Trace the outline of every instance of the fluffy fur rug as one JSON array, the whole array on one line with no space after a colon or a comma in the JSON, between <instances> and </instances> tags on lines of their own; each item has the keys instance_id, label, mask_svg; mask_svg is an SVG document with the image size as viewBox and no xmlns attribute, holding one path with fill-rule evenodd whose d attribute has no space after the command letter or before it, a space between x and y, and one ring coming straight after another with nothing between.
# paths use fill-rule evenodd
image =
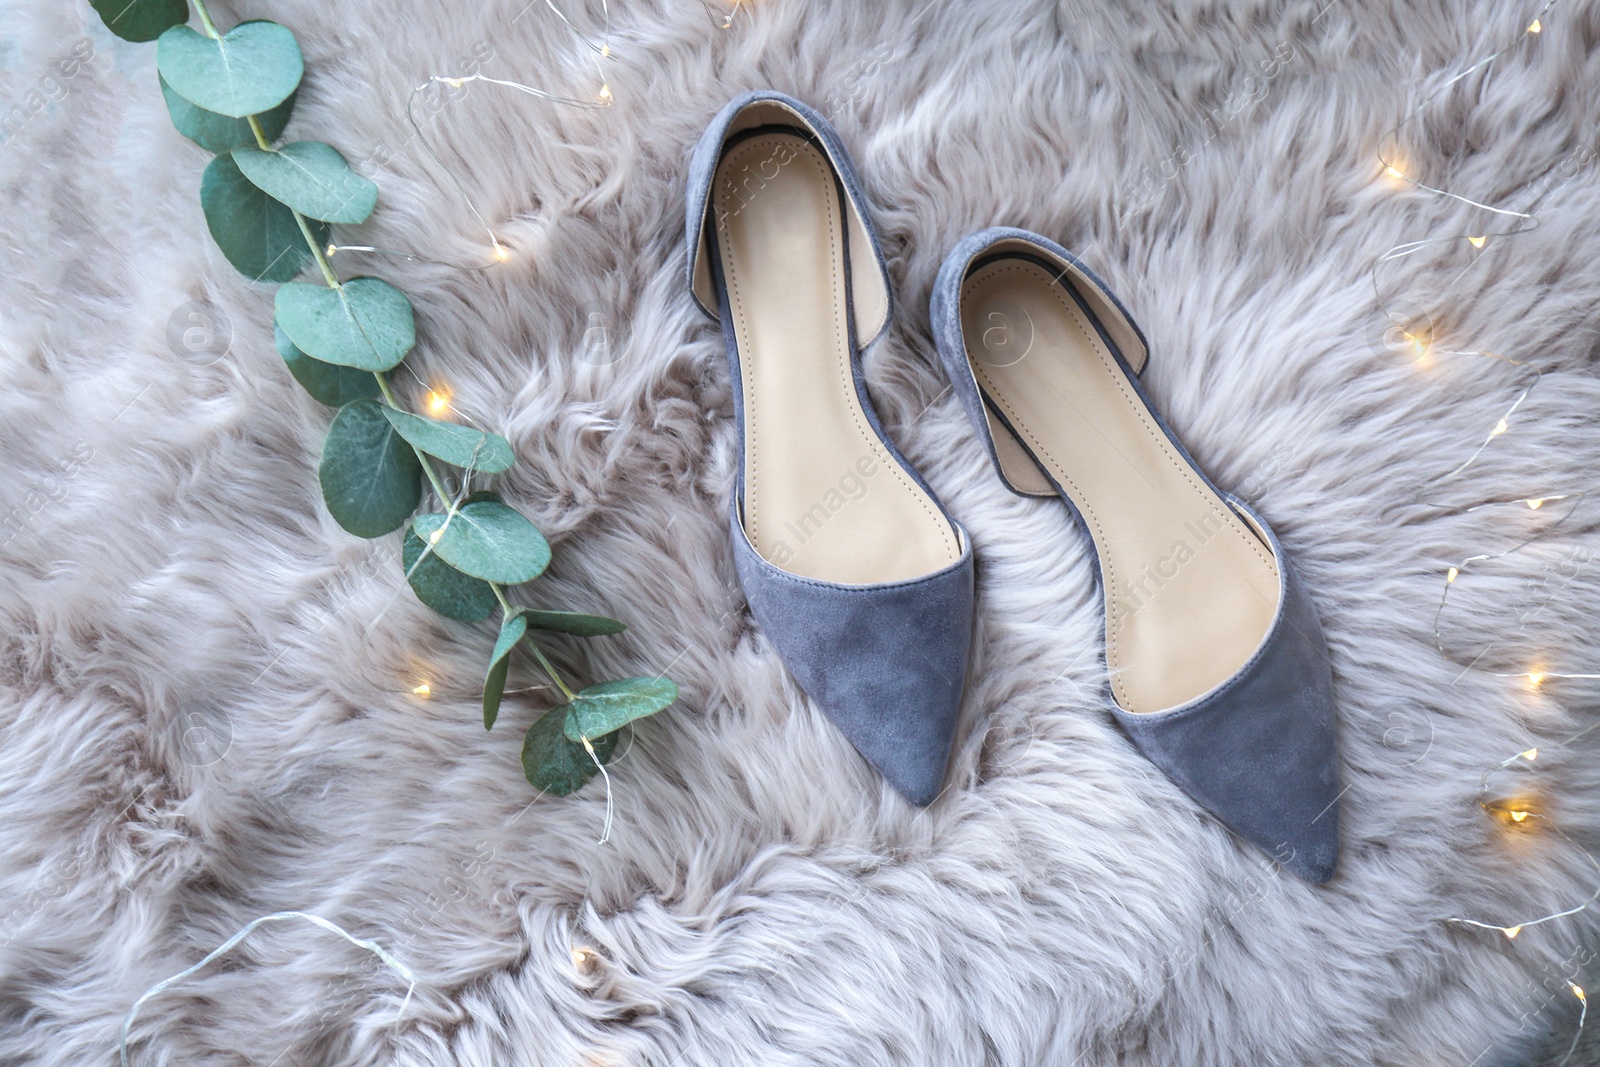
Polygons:
<instances>
[{"instance_id":1,"label":"fluffy fur rug","mask_svg":"<svg viewBox=\"0 0 1600 1067\"><path fill-rule=\"evenodd\" d=\"M624 617L628 635L557 650L575 678L667 672L683 685L681 704L641 727L611 770L616 823L604 846L605 786L537 800L517 767L521 732L546 696L524 692L486 735L474 699L492 633L436 619L403 589L395 539L358 542L325 516L314 471L329 412L303 397L272 348L272 288L246 285L209 242L196 196L204 155L169 128L152 48L113 40L81 1L3 5L0 456L0 1062L105 1065L132 1001L263 913L304 909L383 945L417 974L416 994L365 951L307 923L278 923L140 1010L133 1064L1490 1065L1565 1051L1596 932L1587 914L1503 934L1441 923L1452 915L1506 925L1581 903L1600 880L1583 851L1600 829L1596 745L1551 746L1596 720L1593 682L1495 678L1492 671L1600 672L1600 506L1587 501L1538 545L1467 570L1442 626L1465 671L1435 651L1432 625L1447 566L1553 524L1600 470L1594 307L1600 299L1599 9L1568 0L1515 53L1451 91L1402 137L1399 164L1425 181L1507 208L1541 197L1541 227L1513 240L1431 245L1381 274L1385 300L1433 343L1418 365L1378 310L1369 268L1391 245L1505 229L1506 219L1396 184L1375 161L1381 136L1434 87L1522 32L1531 3L1190 0L1165 5L754 0L730 10L718 0L612 0L608 110L575 111L479 82L422 94L416 111L442 167L405 124L406 93L427 76L481 73L588 98L600 92L592 57L543 3L239 3L218 21L271 16L300 35L309 69L290 135L332 141L382 187L375 220L334 239L426 257L338 253L341 270L389 276L417 301L421 339L404 389L447 388L459 410L508 434L521 461L500 487L552 537L558 562L527 597ZM1342 704L1344 859L1332 886L1308 888L1236 841L1143 760L1110 721L1101 692L1101 616L1083 540L1059 504L1013 498L1000 487L932 361L925 302L941 254L963 233L998 222L1035 228L1082 252L1134 308L1155 347L1148 382L1176 430L1218 482L1255 500L1297 558L1328 628ZM772 85L833 115L878 206L902 310L867 367L889 429L976 538L980 629L946 795L920 813L895 798L803 698L745 614L724 536L734 442L721 343L684 292L681 209L686 151L714 111L740 89ZM1483 349L1539 363L1545 378L1468 472L1444 479L1486 436L1525 381L1514 366L1446 351ZM1540 758L1488 775L1490 796L1530 795L1549 818L1503 825L1476 804L1486 771L1535 744ZM509 244L512 259L484 270L487 242L455 180ZM594 1L567 14L598 38L604 17ZM1567 495L1541 509L1473 504Z\"/></svg>"}]
</instances>

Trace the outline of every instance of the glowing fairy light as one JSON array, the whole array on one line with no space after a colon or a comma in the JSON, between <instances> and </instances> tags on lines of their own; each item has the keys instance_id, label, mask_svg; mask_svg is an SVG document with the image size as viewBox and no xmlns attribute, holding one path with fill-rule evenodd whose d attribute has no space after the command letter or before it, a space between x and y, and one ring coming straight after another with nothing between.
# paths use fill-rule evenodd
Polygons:
<instances>
[{"instance_id":1,"label":"glowing fairy light","mask_svg":"<svg viewBox=\"0 0 1600 1067\"><path fill-rule=\"evenodd\" d=\"M1536 18L1526 29L1526 33L1532 35L1539 34L1542 30L1542 25L1540 20Z\"/></svg>"},{"instance_id":2,"label":"glowing fairy light","mask_svg":"<svg viewBox=\"0 0 1600 1067\"><path fill-rule=\"evenodd\" d=\"M424 682L412 688L411 692L415 695L426 697L430 696L432 692L431 686L428 682Z\"/></svg>"},{"instance_id":3,"label":"glowing fairy light","mask_svg":"<svg viewBox=\"0 0 1600 1067\"><path fill-rule=\"evenodd\" d=\"M1468 237L1468 241L1474 248L1481 249L1485 246L1487 240L1487 236L1476 236L1472 237Z\"/></svg>"},{"instance_id":4,"label":"glowing fairy light","mask_svg":"<svg viewBox=\"0 0 1600 1067\"><path fill-rule=\"evenodd\" d=\"M436 389L429 391L426 402L429 413L438 416L449 408L449 398L448 393Z\"/></svg>"},{"instance_id":5,"label":"glowing fairy light","mask_svg":"<svg viewBox=\"0 0 1600 1067\"><path fill-rule=\"evenodd\" d=\"M1526 500L1527 507L1532 510L1537 510L1543 506L1544 502L1544 498L1530 498Z\"/></svg>"}]
</instances>

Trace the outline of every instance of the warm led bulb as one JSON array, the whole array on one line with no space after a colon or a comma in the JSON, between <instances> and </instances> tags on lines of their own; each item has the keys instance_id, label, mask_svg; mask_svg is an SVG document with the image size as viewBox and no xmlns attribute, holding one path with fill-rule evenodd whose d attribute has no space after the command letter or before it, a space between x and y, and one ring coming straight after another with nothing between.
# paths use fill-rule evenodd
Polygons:
<instances>
[{"instance_id":1,"label":"warm led bulb","mask_svg":"<svg viewBox=\"0 0 1600 1067\"><path fill-rule=\"evenodd\" d=\"M609 48L609 44L603 44L601 50L600 55L604 58L608 58L611 56L611 52Z\"/></svg>"},{"instance_id":2,"label":"warm led bulb","mask_svg":"<svg viewBox=\"0 0 1600 1067\"><path fill-rule=\"evenodd\" d=\"M1386 172L1389 177L1398 180L1403 180L1405 176L1403 172L1394 166L1391 165L1386 167Z\"/></svg>"},{"instance_id":3,"label":"warm led bulb","mask_svg":"<svg viewBox=\"0 0 1600 1067\"><path fill-rule=\"evenodd\" d=\"M1545 677L1545 673L1541 671L1534 671L1527 674L1530 685L1535 687L1539 686Z\"/></svg>"},{"instance_id":4,"label":"warm led bulb","mask_svg":"<svg viewBox=\"0 0 1600 1067\"><path fill-rule=\"evenodd\" d=\"M1507 432L1508 428L1508 423L1506 419L1502 418L1497 424L1493 430L1491 436L1498 436Z\"/></svg>"},{"instance_id":5,"label":"warm led bulb","mask_svg":"<svg viewBox=\"0 0 1600 1067\"><path fill-rule=\"evenodd\" d=\"M326 256L331 257L335 255L339 247L331 243L326 246L325 253Z\"/></svg>"},{"instance_id":6,"label":"warm led bulb","mask_svg":"<svg viewBox=\"0 0 1600 1067\"><path fill-rule=\"evenodd\" d=\"M1531 762L1536 760L1538 756L1538 748L1532 748L1523 752L1519 753L1519 756L1524 759Z\"/></svg>"},{"instance_id":7,"label":"warm led bulb","mask_svg":"<svg viewBox=\"0 0 1600 1067\"><path fill-rule=\"evenodd\" d=\"M1478 236L1474 237L1468 237L1468 241L1473 247L1481 249L1485 245L1487 238L1486 236Z\"/></svg>"},{"instance_id":8,"label":"warm led bulb","mask_svg":"<svg viewBox=\"0 0 1600 1067\"><path fill-rule=\"evenodd\" d=\"M1539 19L1535 19L1527 28L1527 33L1532 34L1537 34L1541 32L1542 26Z\"/></svg>"},{"instance_id":9,"label":"warm led bulb","mask_svg":"<svg viewBox=\"0 0 1600 1067\"><path fill-rule=\"evenodd\" d=\"M599 93L599 100L608 104L612 99L612 93L608 84L603 84Z\"/></svg>"},{"instance_id":10,"label":"warm led bulb","mask_svg":"<svg viewBox=\"0 0 1600 1067\"><path fill-rule=\"evenodd\" d=\"M458 88L462 86L463 82L463 78L447 78L442 80L444 80L446 84L453 88Z\"/></svg>"},{"instance_id":11,"label":"warm led bulb","mask_svg":"<svg viewBox=\"0 0 1600 1067\"><path fill-rule=\"evenodd\" d=\"M1447 572L1447 584L1452 583L1456 580L1460 573L1458 568L1451 566Z\"/></svg>"},{"instance_id":12,"label":"warm led bulb","mask_svg":"<svg viewBox=\"0 0 1600 1067\"><path fill-rule=\"evenodd\" d=\"M425 697L431 695L431 687L428 683L424 682L413 688L413 694Z\"/></svg>"},{"instance_id":13,"label":"warm led bulb","mask_svg":"<svg viewBox=\"0 0 1600 1067\"><path fill-rule=\"evenodd\" d=\"M494 248L493 255L496 261L504 263L510 259L510 252L502 245L495 243Z\"/></svg>"},{"instance_id":14,"label":"warm led bulb","mask_svg":"<svg viewBox=\"0 0 1600 1067\"><path fill-rule=\"evenodd\" d=\"M436 415L445 411L448 407L448 395L436 390L429 392L427 400L428 409L432 413Z\"/></svg>"},{"instance_id":15,"label":"warm led bulb","mask_svg":"<svg viewBox=\"0 0 1600 1067\"><path fill-rule=\"evenodd\" d=\"M1508 810L1508 815L1514 823L1521 823L1527 819L1530 813L1528 811L1519 809Z\"/></svg>"},{"instance_id":16,"label":"warm led bulb","mask_svg":"<svg viewBox=\"0 0 1600 1067\"><path fill-rule=\"evenodd\" d=\"M1526 504L1530 509L1537 510L1544 504L1544 498L1531 498L1526 500Z\"/></svg>"},{"instance_id":17,"label":"warm led bulb","mask_svg":"<svg viewBox=\"0 0 1600 1067\"><path fill-rule=\"evenodd\" d=\"M1518 925L1511 927L1503 928L1502 931L1508 939L1515 939L1522 930L1522 926Z\"/></svg>"},{"instance_id":18,"label":"warm led bulb","mask_svg":"<svg viewBox=\"0 0 1600 1067\"><path fill-rule=\"evenodd\" d=\"M429 544L435 544L441 539L443 532L442 528L432 532L429 536Z\"/></svg>"},{"instance_id":19,"label":"warm led bulb","mask_svg":"<svg viewBox=\"0 0 1600 1067\"><path fill-rule=\"evenodd\" d=\"M1570 988L1574 995L1582 1002L1586 1002L1586 995L1584 989L1576 984L1570 984Z\"/></svg>"}]
</instances>

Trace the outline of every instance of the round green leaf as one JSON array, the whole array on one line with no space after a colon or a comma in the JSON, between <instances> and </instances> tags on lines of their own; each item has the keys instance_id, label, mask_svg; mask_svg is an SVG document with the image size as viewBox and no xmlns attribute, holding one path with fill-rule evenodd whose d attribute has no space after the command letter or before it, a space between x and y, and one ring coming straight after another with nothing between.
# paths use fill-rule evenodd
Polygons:
<instances>
[{"instance_id":1,"label":"round green leaf","mask_svg":"<svg viewBox=\"0 0 1600 1067\"><path fill-rule=\"evenodd\" d=\"M279 326L274 324L275 346L294 377L311 396L319 402L332 407L340 407L352 401L377 395L379 388L376 378L370 372L324 363L306 355L296 347Z\"/></svg>"},{"instance_id":2,"label":"round green leaf","mask_svg":"<svg viewBox=\"0 0 1600 1067\"><path fill-rule=\"evenodd\" d=\"M458 467L492 473L506 471L515 461L511 447L504 437L459 424L420 416L387 407L385 413L397 431L411 444L420 450Z\"/></svg>"},{"instance_id":3,"label":"round green leaf","mask_svg":"<svg viewBox=\"0 0 1600 1067\"><path fill-rule=\"evenodd\" d=\"M291 211L249 182L228 156L216 156L206 168L201 183L201 204L211 233L220 250L237 270L256 281L285 282L295 277L313 258ZM328 226L322 222L311 223L312 234L319 242L327 240Z\"/></svg>"},{"instance_id":4,"label":"round green leaf","mask_svg":"<svg viewBox=\"0 0 1600 1067\"><path fill-rule=\"evenodd\" d=\"M232 151L234 160L246 177L266 193L306 216L333 223L354 224L365 221L373 211L377 198L377 186L353 172L337 149L322 142L300 141L287 144L276 150L263 150L252 143L243 144Z\"/></svg>"},{"instance_id":5,"label":"round green leaf","mask_svg":"<svg viewBox=\"0 0 1600 1067\"><path fill-rule=\"evenodd\" d=\"M158 71L178 94L202 109L237 119L272 110L297 89L303 73L303 55L292 33L279 24L260 20L241 23L215 40L184 25L175 25L160 34L156 55Z\"/></svg>"},{"instance_id":6,"label":"round green leaf","mask_svg":"<svg viewBox=\"0 0 1600 1067\"><path fill-rule=\"evenodd\" d=\"M346 531L361 537L377 537L399 528L414 512L421 498L421 465L412 449L399 437L381 413L378 401L364 398L345 405L336 416L326 438L319 473L325 501L330 513Z\"/></svg>"},{"instance_id":7,"label":"round green leaf","mask_svg":"<svg viewBox=\"0 0 1600 1067\"><path fill-rule=\"evenodd\" d=\"M485 730L492 729L502 700L510 662L509 657L512 650L527 632L527 622L519 616L514 614L505 618L491 657L484 688L482 704Z\"/></svg>"},{"instance_id":8,"label":"round green leaf","mask_svg":"<svg viewBox=\"0 0 1600 1067\"><path fill-rule=\"evenodd\" d=\"M591 740L595 758L591 758L583 745L569 740L562 731L568 708L564 705L545 713L526 734L522 754L522 761L526 777L531 784L545 792L558 796L565 796L575 791L599 771L594 759L602 763L608 762L616 747L618 736L614 734Z\"/></svg>"},{"instance_id":9,"label":"round green leaf","mask_svg":"<svg viewBox=\"0 0 1600 1067\"><path fill-rule=\"evenodd\" d=\"M182 134L209 152L223 154L240 145L255 143L254 133L246 119L218 115L198 107L174 92L166 80L157 76L173 125ZM291 114L296 94L292 93L280 105L255 117L270 142L280 136Z\"/></svg>"},{"instance_id":10,"label":"round green leaf","mask_svg":"<svg viewBox=\"0 0 1600 1067\"><path fill-rule=\"evenodd\" d=\"M626 624L610 618L571 612L528 609L517 609L526 620L530 628L585 637L609 635L626 632Z\"/></svg>"},{"instance_id":11,"label":"round green leaf","mask_svg":"<svg viewBox=\"0 0 1600 1067\"><path fill-rule=\"evenodd\" d=\"M456 569L487 581L513 585L532 580L544 571L551 557L549 545L535 526L517 511L497 501L483 500L463 505L451 516L435 513L419 515L413 526L419 536L433 544L436 553Z\"/></svg>"},{"instance_id":12,"label":"round green leaf","mask_svg":"<svg viewBox=\"0 0 1600 1067\"><path fill-rule=\"evenodd\" d=\"M487 618L494 609L497 601L489 584L459 572L440 559L435 552L424 555L425 543L412 530L408 530L403 543L402 560L408 581L420 601L441 615L464 622L474 622Z\"/></svg>"},{"instance_id":13,"label":"round green leaf","mask_svg":"<svg viewBox=\"0 0 1600 1067\"><path fill-rule=\"evenodd\" d=\"M633 678L597 684L583 689L570 704L564 728L566 736L573 741L579 741L586 736L591 739L611 733L630 722L653 714L667 707L678 698L678 686L665 678Z\"/></svg>"},{"instance_id":14,"label":"round green leaf","mask_svg":"<svg viewBox=\"0 0 1600 1067\"><path fill-rule=\"evenodd\" d=\"M324 362L376 372L388 370L399 364L415 343L414 313L408 299L397 289L378 278L360 277L344 282L338 289L301 282L282 286L275 295L275 319L295 345L310 356Z\"/></svg>"},{"instance_id":15,"label":"round green leaf","mask_svg":"<svg viewBox=\"0 0 1600 1067\"><path fill-rule=\"evenodd\" d=\"M188 15L188 0L90 0L91 5L111 32L124 39L133 42L147 42L156 39L169 28L186 22Z\"/></svg>"}]
</instances>

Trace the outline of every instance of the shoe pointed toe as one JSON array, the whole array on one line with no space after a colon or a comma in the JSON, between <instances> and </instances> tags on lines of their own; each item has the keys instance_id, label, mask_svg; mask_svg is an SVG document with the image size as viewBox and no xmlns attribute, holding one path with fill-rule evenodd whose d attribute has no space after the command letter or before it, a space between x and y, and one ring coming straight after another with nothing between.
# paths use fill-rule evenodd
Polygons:
<instances>
[{"instance_id":1,"label":"shoe pointed toe","mask_svg":"<svg viewBox=\"0 0 1600 1067\"><path fill-rule=\"evenodd\" d=\"M840 585L797 576L771 565L752 549L735 515L732 533L736 566L753 614L776 652L810 698L871 765L909 802L924 807L941 791L963 692L972 630L974 573L970 543L963 533L963 555L950 567L913 580L875 585Z\"/></svg>"},{"instance_id":2,"label":"shoe pointed toe","mask_svg":"<svg viewBox=\"0 0 1600 1067\"><path fill-rule=\"evenodd\" d=\"M1185 706L1149 715L1116 710L1116 718L1145 755L1197 802L1244 839L1249 840L1301 879L1321 885L1335 876L1339 850L1339 779L1336 737L1336 703L1327 648L1314 606L1291 568L1284 561L1282 605L1274 625L1251 660L1222 685Z\"/></svg>"}]
</instances>

